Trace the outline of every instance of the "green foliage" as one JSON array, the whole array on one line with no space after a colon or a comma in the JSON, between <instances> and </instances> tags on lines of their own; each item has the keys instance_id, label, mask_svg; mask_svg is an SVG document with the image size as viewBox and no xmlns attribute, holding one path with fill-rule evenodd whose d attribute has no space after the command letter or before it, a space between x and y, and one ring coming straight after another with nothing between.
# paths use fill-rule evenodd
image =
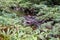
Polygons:
<instances>
[{"instance_id":1,"label":"green foliage","mask_svg":"<svg viewBox=\"0 0 60 40\"><path fill-rule=\"evenodd\" d=\"M0 17L0 24L5 25L3 26L9 25L13 25L17 24L19 20L15 13L10 14L12 13L7 13L3 11L3 12L0 13L1 14L2 14Z\"/></svg>"},{"instance_id":2,"label":"green foliage","mask_svg":"<svg viewBox=\"0 0 60 40\"><path fill-rule=\"evenodd\" d=\"M0 38L3 38L4 40L40 40L41 39L41 40L60 40L59 36L60 37L60 6L59 5L51 6L49 8L48 5L45 5L45 3L44 2L47 2L47 4L50 2L53 2L56 1L56 3L58 3L59 4L60 1L59 0L54 0L54 1L51 0L4 0L2 1L2 0L0 0ZM40 28L37 28L36 30L33 30L30 26L27 26L26 27L23 25L23 20L25 20L24 17L22 17L20 15L23 15L24 16L23 14L24 12L23 13L20 12L20 10L16 12L16 10L11 10L10 7L14 6L13 7L19 7L20 8L22 7L22 8L34 8L35 10L33 11L38 12L36 13L37 16L36 19L43 20L45 21L45 20L49 20L49 21L44 22L43 24L40 25ZM54 25L52 25L55 20L55 22L59 22L54 24ZM52 35L59 35L56 38L55 36L52 36ZM18 16L18 13L19 13L19 16ZM49 1L49 2L46 1ZM41 15L41 14L43 14ZM5 27L7 27L5 28ZM11 27L13 27L11 28ZM49 27L47 28L47 27ZM51 34L53 34L51 35ZM50 3L51 4L51 3ZM29 9L30 10L30 9ZM51 20L50 19L51 19ZM52 27L52 28L51 28Z\"/></svg>"}]
</instances>

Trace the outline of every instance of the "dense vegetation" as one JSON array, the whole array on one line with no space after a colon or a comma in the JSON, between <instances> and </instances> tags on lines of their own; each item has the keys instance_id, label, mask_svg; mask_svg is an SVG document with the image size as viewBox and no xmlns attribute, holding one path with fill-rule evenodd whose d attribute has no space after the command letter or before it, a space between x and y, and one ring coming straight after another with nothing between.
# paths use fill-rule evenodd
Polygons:
<instances>
[{"instance_id":1,"label":"dense vegetation","mask_svg":"<svg viewBox=\"0 0 60 40\"><path fill-rule=\"evenodd\" d=\"M0 40L60 40L60 0L0 0Z\"/></svg>"}]
</instances>

